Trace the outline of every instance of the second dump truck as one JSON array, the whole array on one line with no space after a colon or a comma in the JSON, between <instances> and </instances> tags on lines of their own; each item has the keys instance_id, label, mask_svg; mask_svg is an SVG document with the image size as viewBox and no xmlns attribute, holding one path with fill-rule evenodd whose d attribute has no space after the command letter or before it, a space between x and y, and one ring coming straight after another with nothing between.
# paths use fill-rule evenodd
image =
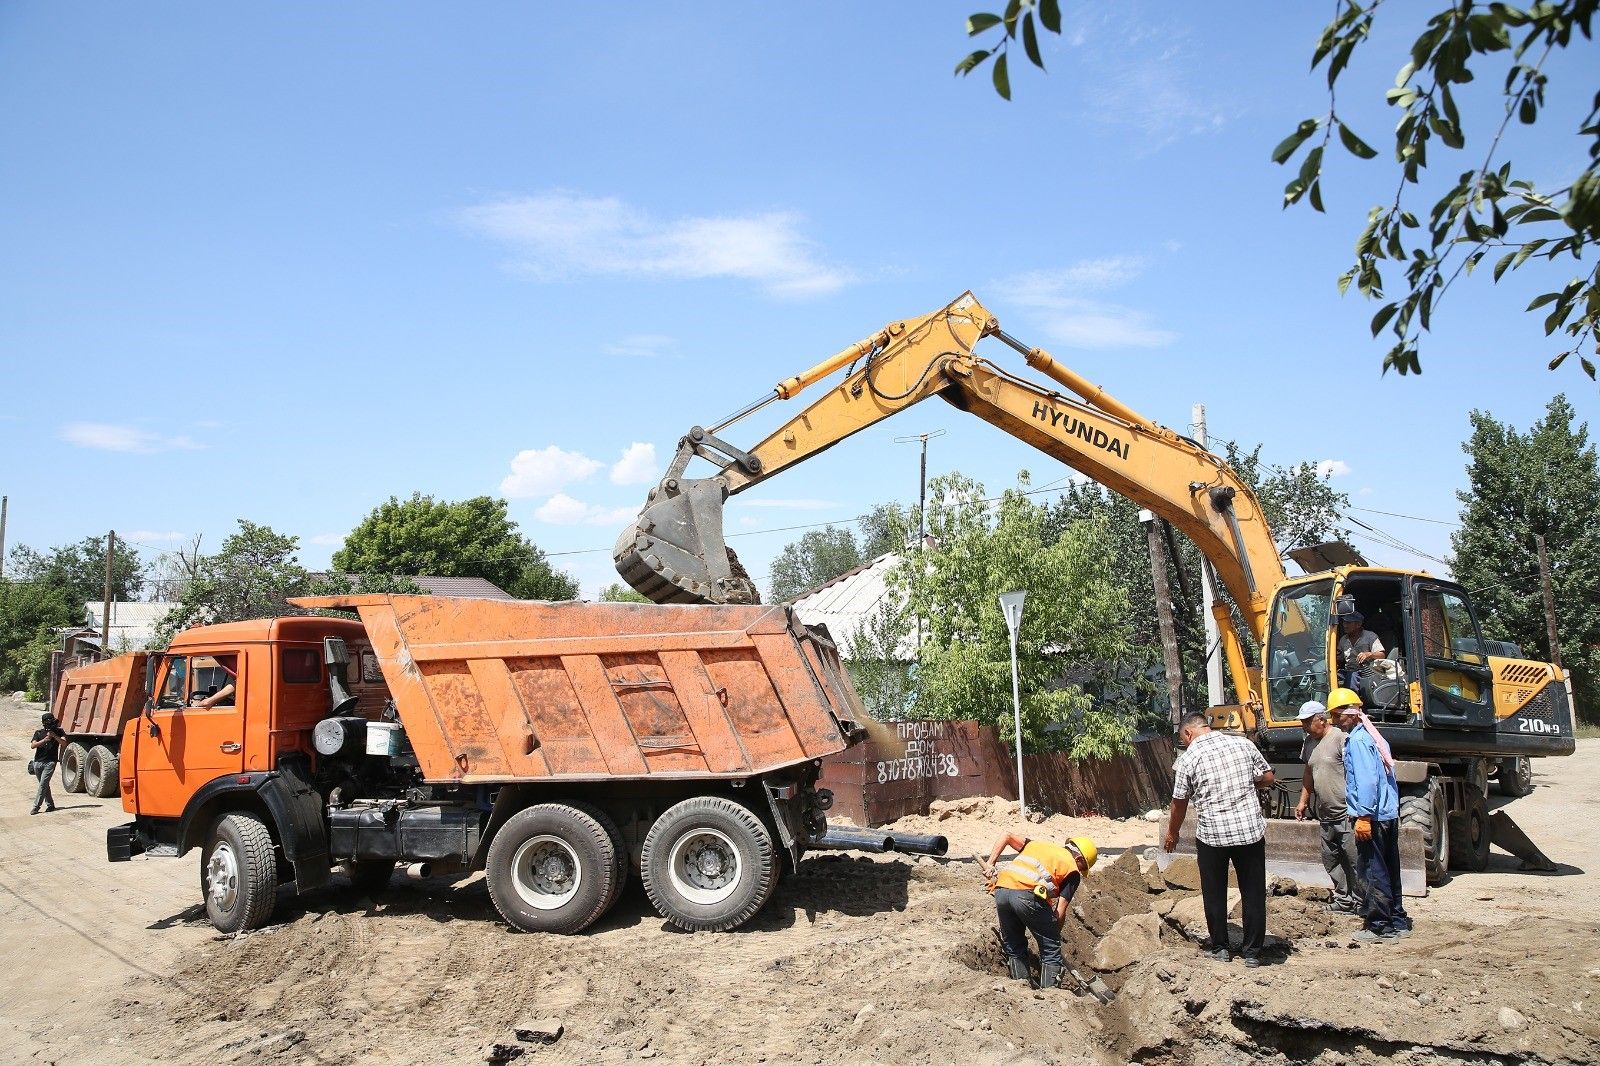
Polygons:
<instances>
[{"instance_id":1,"label":"second dump truck","mask_svg":"<svg viewBox=\"0 0 1600 1066\"><path fill-rule=\"evenodd\" d=\"M353 609L360 617L296 616L194 628L142 660L144 704L123 727L117 773L130 823L107 830L109 860L200 851L205 909L219 931L238 931L267 922L281 881L304 891L326 884L337 867L368 888L386 882L400 863L427 874L483 869L494 905L510 924L525 931L576 933L606 913L635 869L654 907L685 930L726 930L744 923L769 900L783 867L825 840L830 794L816 785L822 759L861 738L861 706L826 632L802 626L783 606L673 606L468 600L417 596L363 595L294 600L299 607Z\"/></svg>"}]
</instances>

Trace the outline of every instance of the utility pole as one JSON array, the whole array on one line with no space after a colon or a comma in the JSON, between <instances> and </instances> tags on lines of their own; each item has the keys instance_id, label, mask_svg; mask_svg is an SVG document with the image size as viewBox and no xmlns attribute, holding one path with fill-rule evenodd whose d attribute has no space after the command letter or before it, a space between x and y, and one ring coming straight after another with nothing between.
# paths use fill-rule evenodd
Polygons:
<instances>
[{"instance_id":1,"label":"utility pole","mask_svg":"<svg viewBox=\"0 0 1600 1066\"><path fill-rule=\"evenodd\" d=\"M1201 585L1203 621L1206 645L1207 706L1215 707L1223 704L1223 673L1220 655L1220 635L1213 609L1213 587L1216 579L1210 562L1202 557L1201 564L1203 575ZM1204 404L1194 404L1192 408L1192 438L1203 447L1207 447L1206 413Z\"/></svg>"},{"instance_id":2,"label":"utility pole","mask_svg":"<svg viewBox=\"0 0 1600 1066\"><path fill-rule=\"evenodd\" d=\"M1544 536L1536 534L1535 537L1541 581L1551 660L1558 669L1563 669L1561 658L1552 590Z\"/></svg>"},{"instance_id":3,"label":"utility pole","mask_svg":"<svg viewBox=\"0 0 1600 1066\"><path fill-rule=\"evenodd\" d=\"M1145 526L1151 563L1158 625L1161 641L1169 700L1171 725L1176 736L1182 715L1182 674L1168 576L1167 564L1157 520L1151 510L1145 509L1140 511L1140 520Z\"/></svg>"},{"instance_id":4,"label":"utility pole","mask_svg":"<svg viewBox=\"0 0 1600 1066\"><path fill-rule=\"evenodd\" d=\"M8 496L0 496L0 578L4 578L5 540L8 506Z\"/></svg>"},{"instance_id":5,"label":"utility pole","mask_svg":"<svg viewBox=\"0 0 1600 1066\"><path fill-rule=\"evenodd\" d=\"M106 565L105 569L102 626L102 654L109 658L111 654L110 640L113 562L115 547L115 534L113 530L108 532L106 543Z\"/></svg>"},{"instance_id":6,"label":"utility pole","mask_svg":"<svg viewBox=\"0 0 1600 1066\"><path fill-rule=\"evenodd\" d=\"M927 445L930 439L944 436L947 430L939 429L925 433L894 438L895 443L920 443L919 501L918 511L919 525L917 541L917 551L924 550L926 536ZM916 618L915 646L919 660L922 641L922 621L920 613Z\"/></svg>"}]
</instances>

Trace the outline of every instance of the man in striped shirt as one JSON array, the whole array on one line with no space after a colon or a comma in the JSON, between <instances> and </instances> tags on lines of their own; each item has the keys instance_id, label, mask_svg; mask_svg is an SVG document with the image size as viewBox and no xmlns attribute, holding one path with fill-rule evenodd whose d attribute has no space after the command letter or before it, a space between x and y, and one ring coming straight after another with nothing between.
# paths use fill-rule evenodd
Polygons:
<instances>
[{"instance_id":1,"label":"man in striped shirt","mask_svg":"<svg viewBox=\"0 0 1600 1066\"><path fill-rule=\"evenodd\" d=\"M1241 895L1243 934L1241 953L1247 967L1259 966L1266 925L1265 821L1257 791L1274 785L1275 774L1253 743L1241 736L1213 731L1205 714L1192 713L1181 719L1179 737L1186 749L1175 764L1172 811L1162 848L1169 852L1175 848L1191 799L1197 811L1196 853L1209 941L1203 954L1220 962L1230 961L1227 919L1228 866L1232 863Z\"/></svg>"}]
</instances>

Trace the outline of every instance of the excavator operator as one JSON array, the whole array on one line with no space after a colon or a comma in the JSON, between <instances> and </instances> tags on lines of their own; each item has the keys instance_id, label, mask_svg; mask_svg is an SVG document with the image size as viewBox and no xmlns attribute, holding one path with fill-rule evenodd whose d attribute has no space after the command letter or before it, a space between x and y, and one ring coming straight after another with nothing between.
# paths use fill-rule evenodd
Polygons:
<instances>
[{"instance_id":1,"label":"excavator operator","mask_svg":"<svg viewBox=\"0 0 1600 1066\"><path fill-rule=\"evenodd\" d=\"M1093 840L1085 836L1072 837L1060 844L1008 834L996 842L982 871L995 902L1002 944L1010 978L1027 981L1029 974L1027 959L1027 934L1030 930L1038 944L1041 966L1039 988L1056 987L1066 966L1061 951L1061 929L1066 917L1068 904L1097 860L1098 852ZM1018 853L998 869L996 864L1007 847Z\"/></svg>"}]
</instances>

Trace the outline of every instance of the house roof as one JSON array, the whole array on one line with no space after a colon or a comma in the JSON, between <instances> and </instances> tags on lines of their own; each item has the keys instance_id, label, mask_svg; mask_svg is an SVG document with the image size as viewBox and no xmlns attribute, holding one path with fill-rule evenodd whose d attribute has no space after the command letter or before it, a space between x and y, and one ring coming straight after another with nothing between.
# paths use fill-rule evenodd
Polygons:
<instances>
[{"instance_id":1,"label":"house roof","mask_svg":"<svg viewBox=\"0 0 1600 1066\"><path fill-rule=\"evenodd\" d=\"M454 597L511 600L515 598L486 579L478 577L446 577L416 576L409 579L431 595Z\"/></svg>"},{"instance_id":2,"label":"house roof","mask_svg":"<svg viewBox=\"0 0 1600 1066\"><path fill-rule=\"evenodd\" d=\"M825 624L842 656L849 658L850 645L865 623L888 601L890 596L886 581L887 575L900 560L900 553L888 553L855 568L794 600L792 606L802 622L808 625ZM908 634L895 648L895 658L908 662L915 658L915 640Z\"/></svg>"},{"instance_id":3,"label":"house roof","mask_svg":"<svg viewBox=\"0 0 1600 1066\"><path fill-rule=\"evenodd\" d=\"M137 650L145 648L153 641L157 627L168 612L180 605L174 602L123 602L113 601L111 605L110 650L126 649ZM97 634L102 630L103 601L87 601L84 605L85 624Z\"/></svg>"}]
</instances>

